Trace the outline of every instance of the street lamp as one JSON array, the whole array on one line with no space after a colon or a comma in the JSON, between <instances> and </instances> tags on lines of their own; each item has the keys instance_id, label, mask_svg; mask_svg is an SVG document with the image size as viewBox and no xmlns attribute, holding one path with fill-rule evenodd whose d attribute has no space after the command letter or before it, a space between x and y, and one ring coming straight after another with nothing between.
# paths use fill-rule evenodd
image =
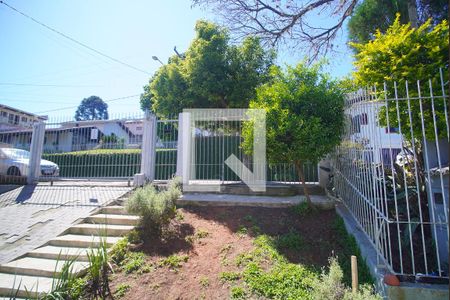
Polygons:
<instances>
[{"instance_id":1,"label":"street lamp","mask_svg":"<svg viewBox=\"0 0 450 300\"><path fill-rule=\"evenodd\" d=\"M165 65L164 64L157 56L152 56L152 59L161 63L161 65Z\"/></svg>"}]
</instances>

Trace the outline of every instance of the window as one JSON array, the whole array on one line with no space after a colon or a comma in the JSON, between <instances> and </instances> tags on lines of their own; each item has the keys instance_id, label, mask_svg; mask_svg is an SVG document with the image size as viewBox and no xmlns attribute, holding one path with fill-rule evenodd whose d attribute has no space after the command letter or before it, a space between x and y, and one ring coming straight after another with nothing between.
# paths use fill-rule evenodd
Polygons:
<instances>
[{"instance_id":1,"label":"window","mask_svg":"<svg viewBox=\"0 0 450 300\"><path fill-rule=\"evenodd\" d=\"M434 198L435 204L441 204L442 206L443 202L443 197L442 193L434 193Z\"/></svg>"},{"instance_id":2,"label":"window","mask_svg":"<svg viewBox=\"0 0 450 300\"><path fill-rule=\"evenodd\" d=\"M13 124L14 123L14 119L15 115L10 113L8 116L8 123Z\"/></svg>"},{"instance_id":3,"label":"window","mask_svg":"<svg viewBox=\"0 0 450 300\"><path fill-rule=\"evenodd\" d=\"M1 117L5 117L5 119L8 115L8 113L4 111L1 111Z\"/></svg>"},{"instance_id":4,"label":"window","mask_svg":"<svg viewBox=\"0 0 450 300\"><path fill-rule=\"evenodd\" d=\"M144 128L141 126L137 126L136 129L138 131L140 131Z\"/></svg>"},{"instance_id":5,"label":"window","mask_svg":"<svg viewBox=\"0 0 450 300\"><path fill-rule=\"evenodd\" d=\"M27 117L21 117L21 121L23 122L27 122L28 121Z\"/></svg>"},{"instance_id":6,"label":"window","mask_svg":"<svg viewBox=\"0 0 450 300\"><path fill-rule=\"evenodd\" d=\"M352 133L359 133L361 131L360 124L361 126L360 120L360 116L358 115L354 117L352 117L351 121Z\"/></svg>"},{"instance_id":7,"label":"window","mask_svg":"<svg viewBox=\"0 0 450 300\"><path fill-rule=\"evenodd\" d=\"M366 113L364 113L360 115L360 124L363 125L368 125L368 117Z\"/></svg>"},{"instance_id":8,"label":"window","mask_svg":"<svg viewBox=\"0 0 450 300\"><path fill-rule=\"evenodd\" d=\"M390 133L399 133L399 128L395 127L385 127L385 133L389 134Z\"/></svg>"}]
</instances>

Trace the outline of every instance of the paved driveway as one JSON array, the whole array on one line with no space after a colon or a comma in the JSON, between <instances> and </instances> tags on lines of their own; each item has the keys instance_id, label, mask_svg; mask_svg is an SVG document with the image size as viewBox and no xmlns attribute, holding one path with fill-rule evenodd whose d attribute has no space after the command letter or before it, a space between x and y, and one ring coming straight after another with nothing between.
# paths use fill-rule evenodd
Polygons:
<instances>
[{"instance_id":1,"label":"paved driveway","mask_svg":"<svg viewBox=\"0 0 450 300\"><path fill-rule=\"evenodd\" d=\"M78 220L86 217L99 207L106 205L126 194L132 188L127 186L127 182L58 182L52 186L48 183L41 183L37 185L23 186L0 195L0 264L7 262L45 243L52 238L57 236Z\"/></svg>"}]
</instances>

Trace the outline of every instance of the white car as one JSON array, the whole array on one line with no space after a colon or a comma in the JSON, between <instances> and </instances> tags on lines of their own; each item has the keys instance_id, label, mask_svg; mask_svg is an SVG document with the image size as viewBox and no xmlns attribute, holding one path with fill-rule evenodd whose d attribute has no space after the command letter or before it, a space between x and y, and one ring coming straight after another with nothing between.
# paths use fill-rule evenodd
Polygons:
<instances>
[{"instance_id":1,"label":"white car","mask_svg":"<svg viewBox=\"0 0 450 300\"><path fill-rule=\"evenodd\" d=\"M29 167L30 152L25 150L12 148L0 148L0 174L4 175L23 176L27 176ZM59 166L52 162L47 160L41 159L41 176L59 176Z\"/></svg>"}]
</instances>

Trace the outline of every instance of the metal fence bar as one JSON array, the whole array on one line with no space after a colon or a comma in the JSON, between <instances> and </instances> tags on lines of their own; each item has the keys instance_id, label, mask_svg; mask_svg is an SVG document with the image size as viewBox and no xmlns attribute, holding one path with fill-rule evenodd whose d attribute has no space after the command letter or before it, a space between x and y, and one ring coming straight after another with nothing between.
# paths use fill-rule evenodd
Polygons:
<instances>
[{"instance_id":1,"label":"metal fence bar","mask_svg":"<svg viewBox=\"0 0 450 300\"><path fill-rule=\"evenodd\" d=\"M332 155L332 167L334 171L334 183L336 195L343 201L377 251L379 258L392 272L406 276L419 274L448 278L448 191L449 163L447 154L449 146L449 126L446 101L448 97L445 92L444 85L448 84L441 69L433 80L428 80L428 88L422 89L420 81L417 81L417 90L412 90L406 81L399 86L398 82L384 83L381 92L374 87L360 90L347 96L345 111L348 121L342 143ZM438 96L434 91L440 88L442 92Z\"/></svg>"}]
</instances>

